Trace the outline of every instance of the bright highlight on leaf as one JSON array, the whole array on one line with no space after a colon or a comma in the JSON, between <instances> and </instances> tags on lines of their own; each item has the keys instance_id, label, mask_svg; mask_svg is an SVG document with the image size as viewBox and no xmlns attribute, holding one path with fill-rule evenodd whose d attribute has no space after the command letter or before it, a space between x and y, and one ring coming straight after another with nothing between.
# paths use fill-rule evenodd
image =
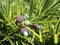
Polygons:
<instances>
[{"instance_id":1,"label":"bright highlight on leaf","mask_svg":"<svg viewBox=\"0 0 60 45\"><path fill-rule=\"evenodd\" d=\"M57 44L58 42L58 38L57 34L54 34L54 43Z\"/></svg>"}]
</instances>

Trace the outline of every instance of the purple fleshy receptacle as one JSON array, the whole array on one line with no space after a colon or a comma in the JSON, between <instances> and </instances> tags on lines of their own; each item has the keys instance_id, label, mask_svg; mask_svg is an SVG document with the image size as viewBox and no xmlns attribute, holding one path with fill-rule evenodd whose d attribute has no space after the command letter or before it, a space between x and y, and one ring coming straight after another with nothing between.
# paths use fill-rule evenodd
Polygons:
<instances>
[{"instance_id":1,"label":"purple fleshy receptacle","mask_svg":"<svg viewBox=\"0 0 60 45\"><path fill-rule=\"evenodd\" d=\"M24 16L22 15L16 17L16 21L21 22L24 20Z\"/></svg>"}]
</instances>

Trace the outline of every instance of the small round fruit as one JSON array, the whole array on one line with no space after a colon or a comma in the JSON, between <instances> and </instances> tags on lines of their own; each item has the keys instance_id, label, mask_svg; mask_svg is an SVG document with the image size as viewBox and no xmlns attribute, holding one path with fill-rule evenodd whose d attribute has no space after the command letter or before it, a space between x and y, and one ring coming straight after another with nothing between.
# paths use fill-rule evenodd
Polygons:
<instances>
[{"instance_id":1,"label":"small round fruit","mask_svg":"<svg viewBox=\"0 0 60 45\"><path fill-rule=\"evenodd\" d=\"M16 21L21 22L24 20L24 16L22 15L16 17Z\"/></svg>"},{"instance_id":2,"label":"small round fruit","mask_svg":"<svg viewBox=\"0 0 60 45\"><path fill-rule=\"evenodd\" d=\"M30 21L29 20L25 20L24 23L25 25L29 25L30 23Z\"/></svg>"},{"instance_id":3,"label":"small round fruit","mask_svg":"<svg viewBox=\"0 0 60 45\"><path fill-rule=\"evenodd\" d=\"M29 33L31 32L26 28L21 28L20 32L23 33L26 31Z\"/></svg>"},{"instance_id":4,"label":"small round fruit","mask_svg":"<svg viewBox=\"0 0 60 45\"><path fill-rule=\"evenodd\" d=\"M42 29L43 28L42 25L38 25L38 29Z\"/></svg>"},{"instance_id":5,"label":"small round fruit","mask_svg":"<svg viewBox=\"0 0 60 45\"><path fill-rule=\"evenodd\" d=\"M29 17L26 13L24 16L24 19L30 18Z\"/></svg>"},{"instance_id":6,"label":"small round fruit","mask_svg":"<svg viewBox=\"0 0 60 45\"><path fill-rule=\"evenodd\" d=\"M31 27L33 29L42 29L43 28L42 25L34 24L32 24Z\"/></svg>"},{"instance_id":7,"label":"small round fruit","mask_svg":"<svg viewBox=\"0 0 60 45\"><path fill-rule=\"evenodd\" d=\"M38 28L38 24L32 24L31 27L33 29L37 29Z\"/></svg>"},{"instance_id":8,"label":"small round fruit","mask_svg":"<svg viewBox=\"0 0 60 45\"><path fill-rule=\"evenodd\" d=\"M28 36L28 32L26 30L23 34L24 36Z\"/></svg>"}]
</instances>

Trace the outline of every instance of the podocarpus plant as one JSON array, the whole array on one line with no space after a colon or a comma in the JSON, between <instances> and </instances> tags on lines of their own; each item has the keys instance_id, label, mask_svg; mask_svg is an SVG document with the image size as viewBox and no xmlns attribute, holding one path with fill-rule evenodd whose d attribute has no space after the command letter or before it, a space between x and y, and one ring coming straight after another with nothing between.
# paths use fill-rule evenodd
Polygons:
<instances>
[{"instance_id":1,"label":"podocarpus plant","mask_svg":"<svg viewBox=\"0 0 60 45\"><path fill-rule=\"evenodd\" d=\"M60 39L59 34L60 36L60 0L0 0L0 45L16 45L14 44L19 45L56 45L54 44L59 45L60 40L58 39ZM21 21L19 18L20 22L17 22L16 19L17 16L21 16L21 13L23 17L24 16L27 14L29 17L23 21L25 21L25 23L21 23ZM30 32L29 36L28 33L25 31L23 34L25 35L22 35L21 31L20 33L21 29L21 28L25 28L29 30L27 31L31 31ZM32 24L38 24L39 26L40 24L41 29L37 28L38 29L35 29L36 27L37 26ZM29 25L26 25L27 23L28 22L30 22L30 24L28 23ZM35 28L32 28L31 29L31 24L32 26L33 27ZM28 21L26 21L27 19ZM22 27L23 26L25 27Z\"/></svg>"}]
</instances>

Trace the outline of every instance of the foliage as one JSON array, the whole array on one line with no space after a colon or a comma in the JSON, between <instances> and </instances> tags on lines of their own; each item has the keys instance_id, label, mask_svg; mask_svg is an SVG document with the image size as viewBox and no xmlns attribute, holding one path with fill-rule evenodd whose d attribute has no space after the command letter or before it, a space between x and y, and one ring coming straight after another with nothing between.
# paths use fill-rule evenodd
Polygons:
<instances>
[{"instance_id":1,"label":"foliage","mask_svg":"<svg viewBox=\"0 0 60 45\"><path fill-rule=\"evenodd\" d=\"M56 45L54 44L59 45L60 43L58 42L60 42L59 38L60 40L60 34L59 36L60 32L60 0L0 0L0 45ZM16 16L21 15L22 13L23 15L26 14L29 16L29 20L31 24L34 23L41 25L42 25L43 29L41 30L42 29L38 29L34 30L36 29L31 29L30 26L26 26L27 30L28 28L29 30L31 33L31 34L27 36L23 36L20 32L21 27L20 23L16 22Z\"/></svg>"}]
</instances>

